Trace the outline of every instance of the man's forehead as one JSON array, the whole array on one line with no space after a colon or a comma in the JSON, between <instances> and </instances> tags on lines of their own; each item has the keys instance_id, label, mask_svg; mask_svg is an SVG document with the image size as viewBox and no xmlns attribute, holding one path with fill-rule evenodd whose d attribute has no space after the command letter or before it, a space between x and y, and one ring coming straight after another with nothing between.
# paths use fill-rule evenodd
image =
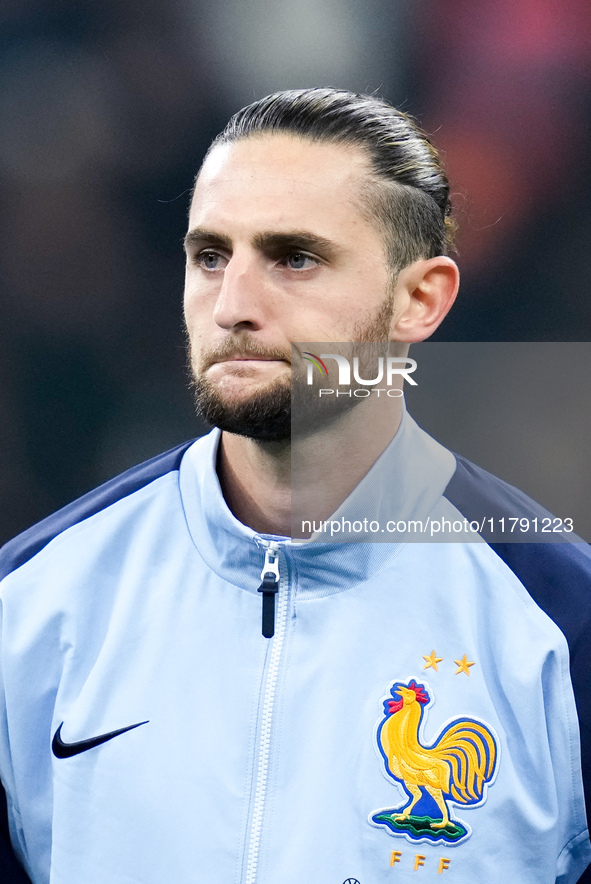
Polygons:
<instances>
[{"instance_id":1,"label":"man's forehead","mask_svg":"<svg viewBox=\"0 0 591 884\"><path fill-rule=\"evenodd\" d=\"M214 186L251 180L281 183L293 181L329 186L347 181L354 182L369 171L369 162L365 152L360 146L312 140L300 136L283 133L265 133L250 136L237 141L216 146L208 155L199 173L196 185L196 193Z\"/></svg>"},{"instance_id":2,"label":"man's forehead","mask_svg":"<svg viewBox=\"0 0 591 884\"><path fill-rule=\"evenodd\" d=\"M354 145L317 141L283 133L264 134L247 137L234 143L217 145L207 157L197 179L191 210L191 217L218 206L238 204L243 200L261 208L268 204L269 208L288 209L284 199L293 200L292 205L304 205L309 201L319 202L328 210L338 204L358 208L359 185L369 172L369 162L364 150ZM273 203L276 198L282 202Z\"/></svg>"}]
</instances>

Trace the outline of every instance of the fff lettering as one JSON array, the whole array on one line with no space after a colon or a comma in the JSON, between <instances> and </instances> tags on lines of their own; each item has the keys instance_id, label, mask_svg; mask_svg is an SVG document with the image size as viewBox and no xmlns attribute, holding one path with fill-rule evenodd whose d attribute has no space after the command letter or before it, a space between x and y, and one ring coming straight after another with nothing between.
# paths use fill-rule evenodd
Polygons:
<instances>
[{"instance_id":1,"label":"fff lettering","mask_svg":"<svg viewBox=\"0 0 591 884\"><path fill-rule=\"evenodd\" d=\"M364 379L360 377L359 362L359 357L353 357L353 377L357 383L366 386L373 386L381 382L386 375L386 385L392 385L395 374L401 376L411 385L417 385L417 382L409 375L417 369L416 361L407 357L396 357L388 356L384 364L384 357L378 357L377 377L370 379ZM351 385L351 367L349 361L345 356L338 354L323 354L319 355L323 359L334 359L338 366L338 385ZM307 384L311 385L313 381L313 367L310 363L307 367Z\"/></svg>"},{"instance_id":2,"label":"fff lettering","mask_svg":"<svg viewBox=\"0 0 591 884\"><path fill-rule=\"evenodd\" d=\"M428 861L426 855L416 854L414 858L413 867L414 871L418 871L420 868L425 866ZM397 850L393 850L390 859L390 866L393 867L398 863L402 863L402 852ZM438 864L438 874L449 868L451 862L450 858L440 857Z\"/></svg>"}]
</instances>

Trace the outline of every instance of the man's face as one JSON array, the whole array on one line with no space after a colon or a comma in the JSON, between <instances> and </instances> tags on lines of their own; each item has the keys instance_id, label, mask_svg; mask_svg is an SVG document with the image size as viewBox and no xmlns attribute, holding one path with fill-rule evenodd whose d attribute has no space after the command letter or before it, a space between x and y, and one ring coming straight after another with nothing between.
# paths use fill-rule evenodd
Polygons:
<instances>
[{"instance_id":1,"label":"man's face","mask_svg":"<svg viewBox=\"0 0 591 884\"><path fill-rule=\"evenodd\" d=\"M306 341L335 342L389 340L393 325L396 302L382 234L362 213L357 190L369 167L364 152L354 147L313 142L281 133L253 137L213 149L201 170L191 207L186 245L185 311L198 404L206 419L224 429L261 439L280 439L289 437L291 342Z\"/></svg>"}]
</instances>

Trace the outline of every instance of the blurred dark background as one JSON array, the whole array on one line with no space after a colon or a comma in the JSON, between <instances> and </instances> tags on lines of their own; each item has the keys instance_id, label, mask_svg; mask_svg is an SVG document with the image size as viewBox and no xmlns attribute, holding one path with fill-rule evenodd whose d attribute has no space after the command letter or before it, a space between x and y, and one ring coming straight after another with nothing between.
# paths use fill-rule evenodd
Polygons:
<instances>
[{"instance_id":1,"label":"blurred dark background","mask_svg":"<svg viewBox=\"0 0 591 884\"><path fill-rule=\"evenodd\" d=\"M0 453L0 542L124 468L203 431L194 417L186 376L181 311L184 235L188 192L207 145L237 108L276 89L322 84L376 92L416 116L444 153L460 227L459 250L463 281L460 301L436 337L441 341L585 341L591 338L591 166L591 6L587 0L413 0L290 0L219 0L84 0L4 0L0 9ZM561 454L546 443L539 455L547 472ZM456 426L470 417L456 408Z\"/></svg>"}]
</instances>

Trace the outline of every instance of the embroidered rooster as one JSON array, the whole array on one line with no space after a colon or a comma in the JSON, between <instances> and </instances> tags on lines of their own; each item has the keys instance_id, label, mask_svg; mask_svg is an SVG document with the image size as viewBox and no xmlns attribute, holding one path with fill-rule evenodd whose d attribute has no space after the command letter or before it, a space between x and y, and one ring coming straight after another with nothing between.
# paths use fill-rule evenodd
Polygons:
<instances>
[{"instance_id":1,"label":"embroidered rooster","mask_svg":"<svg viewBox=\"0 0 591 884\"><path fill-rule=\"evenodd\" d=\"M466 805L476 804L482 800L485 786L494 776L497 757L497 746L491 731L483 723L470 719L459 719L447 725L431 746L422 745L418 736L425 706L431 700L424 686L413 681L406 684L398 682L391 687L391 697L384 701L385 717L378 727L377 742L384 759L387 773L403 785L410 799L406 806L392 813L391 820L396 828L411 816L411 812L423 797L423 789L434 800L441 814L441 820L429 820L430 829L444 829L450 825L448 801Z\"/></svg>"}]
</instances>

